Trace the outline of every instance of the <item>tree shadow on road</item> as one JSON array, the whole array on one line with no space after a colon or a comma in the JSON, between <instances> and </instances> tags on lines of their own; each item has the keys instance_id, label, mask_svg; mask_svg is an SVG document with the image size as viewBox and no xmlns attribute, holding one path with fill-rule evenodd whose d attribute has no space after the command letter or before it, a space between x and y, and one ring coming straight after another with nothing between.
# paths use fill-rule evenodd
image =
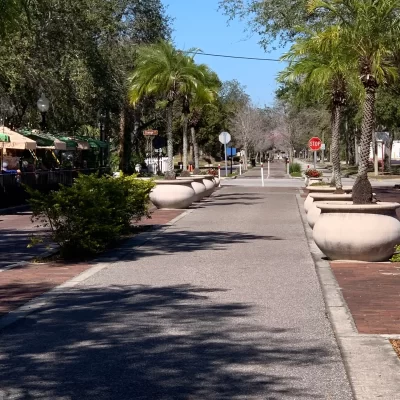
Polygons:
<instances>
[{"instance_id":1,"label":"tree shadow on road","mask_svg":"<svg viewBox=\"0 0 400 400\"><path fill-rule=\"evenodd\" d=\"M287 339L287 329L268 329L248 322L255 310L251 304L220 302L217 295L226 289L197 287L190 285L159 287L91 287L59 294L39 313L32 315L0 332L0 393L15 399L58 399L179 400L200 399L220 400L297 398L301 399L326 398L304 389L304 382L296 379L296 369L310 365L333 366L331 355L310 340L297 345ZM286 377L279 373L276 367L284 368Z\"/></svg>"},{"instance_id":2,"label":"tree shadow on road","mask_svg":"<svg viewBox=\"0 0 400 400\"><path fill-rule=\"evenodd\" d=\"M39 235L38 230L30 229L23 230L13 229L0 229L0 268L10 264L30 259L47 250L46 245L38 245L31 248L26 247L29 245L32 235L38 236L47 234L43 231Z\"/></svg>"},{"instance_id":3,"label":"tree shadow on road","mask_svg":"<svg viewBox=\"0 0 400 400\"><path fill-rule=\"evenodd\" d=\"M250 243L254 241L264 240L273 241L280 241L286 239L270 235L261 235L239 232L211 231L204 231L188 230L172 228L161 232L157 236L157 230L152 233L156 235L151 237L144 243L140 243L134 238L123 243L120 249L107 252L99 260L103 262L121 260L136 260L145 257L159 256L160 255L181 254L183 258L186 253L201 251L224 251L229 246L242 243ZM149 234L143 233L140 238L144 238Z\"/></svg>"}]
</instances>

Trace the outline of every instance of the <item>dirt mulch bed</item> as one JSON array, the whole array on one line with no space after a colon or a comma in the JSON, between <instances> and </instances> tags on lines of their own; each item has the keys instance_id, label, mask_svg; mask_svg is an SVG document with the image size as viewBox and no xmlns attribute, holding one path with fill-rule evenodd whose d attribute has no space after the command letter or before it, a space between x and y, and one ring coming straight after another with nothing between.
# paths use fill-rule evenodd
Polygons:
<instances>
[{"instance_id":1,"label":"dirt mulch bed","mask_svg":"<svg viewBox=\"0 0 400 400\"><path fill-rule=\"evenodd\" d=\"M392 345L399 358L400 358L400 340L390 340L390 342Z\"/></svg>"}]
</instances>

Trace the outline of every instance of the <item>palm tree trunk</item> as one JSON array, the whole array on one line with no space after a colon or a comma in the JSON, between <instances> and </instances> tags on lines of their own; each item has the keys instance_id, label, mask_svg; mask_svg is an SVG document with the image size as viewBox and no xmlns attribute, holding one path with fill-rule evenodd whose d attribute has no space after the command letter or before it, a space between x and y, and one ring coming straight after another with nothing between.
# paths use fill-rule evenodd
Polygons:
<instances>
[{"instance_id":1,"label":"palm tree trunk","mask_svg":"<svg viewBox=\"0 0 400 400\"><path fill-rule=\"evenodd\" d=\"M366 87L366 96L364 101L362 125L361 129L360 150L359 158L358 175L355 183L353 187L353 204L372 204L372 188L367 176L371 145L372 137L374 128L375 112L375 97L376 87Z\"/></svg>"},{"instance_id":2,"label":"palm tree trunk","mask_svg":"<svg viewBox=\"0 0 400 400\"><path fill-rule=\"evenodd\" d=\"M193 127L191 127L191 135L193 147L194 159L194 163L195 169L199 169L199 149L196 136L195 128Z\"/></svg>"},{"instance_id":3,"label":"palm tree trunk","mask_svg":"<svg viewBox=\"0 0 400 400\"><path fill-rule=\"evenodd\" d=\"M339 104L335 104L333 111L332 118L332 138L331 149L333 169L333 173L335 184L336 189L335 193L344 193L342 186L341 178L340 157L340 127L341 111L341 107Z\"/></svg>"},{"instance_id":4,"label":"palm tree trunk","mask_svg":"<svg viewBox=\"0 0 400 400\"><path fill-rule=\"evenodd\" d=\"M173 152L173 134L172 130L173 114L173 102L170 102L167 106L167 148L168 166L169 178L173 178L174 171Z\"/></svg>"},{"instance_id":5,"label":"palm tree trunk","mask_svg":"<svg viewBox=\"0 0 400 400\"><path fill-rule=\"evenodd\" d=\"M183 139L182 143L183 153L183 161L182 159L183 165L183 171L187 171L188 161L188 133L187 135L188 127L188 114L183 114Z\"/></svg>"}]
</instances>

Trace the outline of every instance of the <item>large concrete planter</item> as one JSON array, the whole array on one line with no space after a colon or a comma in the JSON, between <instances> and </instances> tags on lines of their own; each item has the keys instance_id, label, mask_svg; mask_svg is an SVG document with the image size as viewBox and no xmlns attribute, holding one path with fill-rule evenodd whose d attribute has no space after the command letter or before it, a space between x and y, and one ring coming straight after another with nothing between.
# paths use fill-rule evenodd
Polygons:
<instances>
[{"instance_id":1,"label":"large concrete planter","mask_svg":"<svg viewBox=\"0 0 400 400\"><path fill-rule=\"evenodd\" d=\"M220 183L220 178L217 176L214 177L216 187L219 187Z\"/></svg>"},{"instance_id":2,"label":"large concrete planter","mask_svg":"<svg viewBox=\"0 0 400 400\"><path fill-rule=\"evenodd\" d=\"M317 205L321 210L321 214L314 226L313 237L316 244L326 256L333 260L355 260L371 262L386 261L393 255L395 246L400 244L400 222L396 217L395 210L400 207L400 203L386 203L385 202L370 205L336 204L321 203Z\"/></svg>"},{"instance_id":3,"label":"large concrete planter","mask_svg":"<svg viewBox=\"0 0 400 400\"><path fill-rule=\"evenodd\" d=\"M321 200L314 198L314 201L311 206L307 214L307 221L310 227L313 228L321 213L321 209L317 205L324 204L352 204L351 195L346 194L342 195L335 195L330 199L321 199ZM337 196L344 196L341 198Z\"/></svg>"},{"instance_id":4,"label":"large concrete planter","mask_svg":"<svg viewBox=\"0 0 400 400\"><path fill-rule=\"evenodd\" d=\"M207 190L203 182L203 178L199 177L198 178L194 177L187 178L181 177L183 178L178 177L177 180L187 180L191 181L191 186L195 193L194 202L199 202L205 195Z\"/></svg>"},{"instance_id":5,"label":"large concrete planter","mask_svg":"<svg viewBox=\"0 0 400 400\"><path fill-rule=\"evenodd\" d=\"M207 197L211 195L215 189L215 184L213 180L214 177L211 175L194 175L191 177L196 178L202 178L203 184L205 185L206 189L206 191L205 196Z\"/></svg>"},{"instance_id":6,"label":"large concrete planter","mask_svg":"<svg viewBox=\"0 0 400 400\"><path fill-rule=\"evenodd\" d=\"M150 193L150 201L158 208L181 209L188 208L192 204L195 199L196 194L192 187L192 180L155 180L156 185Z\"/></svg>"},{"instance_id":7,"label":"large concrete planter","mask_svg":"<svg viewBox=\"0 0 400 400\"><path fill-rule=\"evenodd\" d=\"M307 186L306 188L309 192L309 193L304 203L304 209L307 214L310 207L314 200L313 199L311 195L314 193L322 193L326 194L328 193L332 193L336 191L336 187L326 186ZM347 194L352 192L352 186L343 186L343 189Z\"/></svg>"},{"instance_id":8,"label":"large concrete planter","mask_svg":"<svg viewBox=\"0 0 400 400\"><path fill-rule=\"evenodd\" d=\"M307 186L313 183L317 183L322 182L323 178L321 177L316 177L318 178L313 177L309 177L307 175L305 178L305 185Z\"/></svg>"},{"instance_id":9,"label":"large concrete planter","mask_svg":"<svg viewBox=\"0 0 400 400\"><path fill-rule=\"evenodd\" d=\"M343 199L344 201L352 199L352 195L348 193L346 194L336 194L332 192L321 193L319 192L311 192L307 197L304 203L304 208L306 212L307 213L308 213L313 205L314 201L324 201L322 200L331 201L337 200L339 201Z\"/></svg>"}]
</instances>

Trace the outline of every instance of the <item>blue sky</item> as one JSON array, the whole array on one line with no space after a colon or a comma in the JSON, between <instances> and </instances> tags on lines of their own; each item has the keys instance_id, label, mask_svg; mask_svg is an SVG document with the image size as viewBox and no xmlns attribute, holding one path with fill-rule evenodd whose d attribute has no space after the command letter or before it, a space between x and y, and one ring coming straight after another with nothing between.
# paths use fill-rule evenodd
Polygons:
<instances>
[{"instance_id":1,"label":"blue sky","mask_svg":"<svg viewBox=\"0 0 400 400\"><path fill-rule=\"evenodd\" d=\"M279 58L283 50L272 51L267 53L258 45L258 38L256 34L251 35L245 32L246 24L240 21L232 21L227 26L227 19L218 8L218 0L162 0L167 7L167 13L174 18L173 27L173 40L177 47L183 49L188 49L196 46L206 53L210 53L267 58ZM236 79L244 85L253 102L260 106L273 104L274 92L277 86L275 80L277 74L283 67L283 63L262 61L230 59L197 55L195 61L208 64L219 76L222 81Z\"/></svg>"}]
</instances>

